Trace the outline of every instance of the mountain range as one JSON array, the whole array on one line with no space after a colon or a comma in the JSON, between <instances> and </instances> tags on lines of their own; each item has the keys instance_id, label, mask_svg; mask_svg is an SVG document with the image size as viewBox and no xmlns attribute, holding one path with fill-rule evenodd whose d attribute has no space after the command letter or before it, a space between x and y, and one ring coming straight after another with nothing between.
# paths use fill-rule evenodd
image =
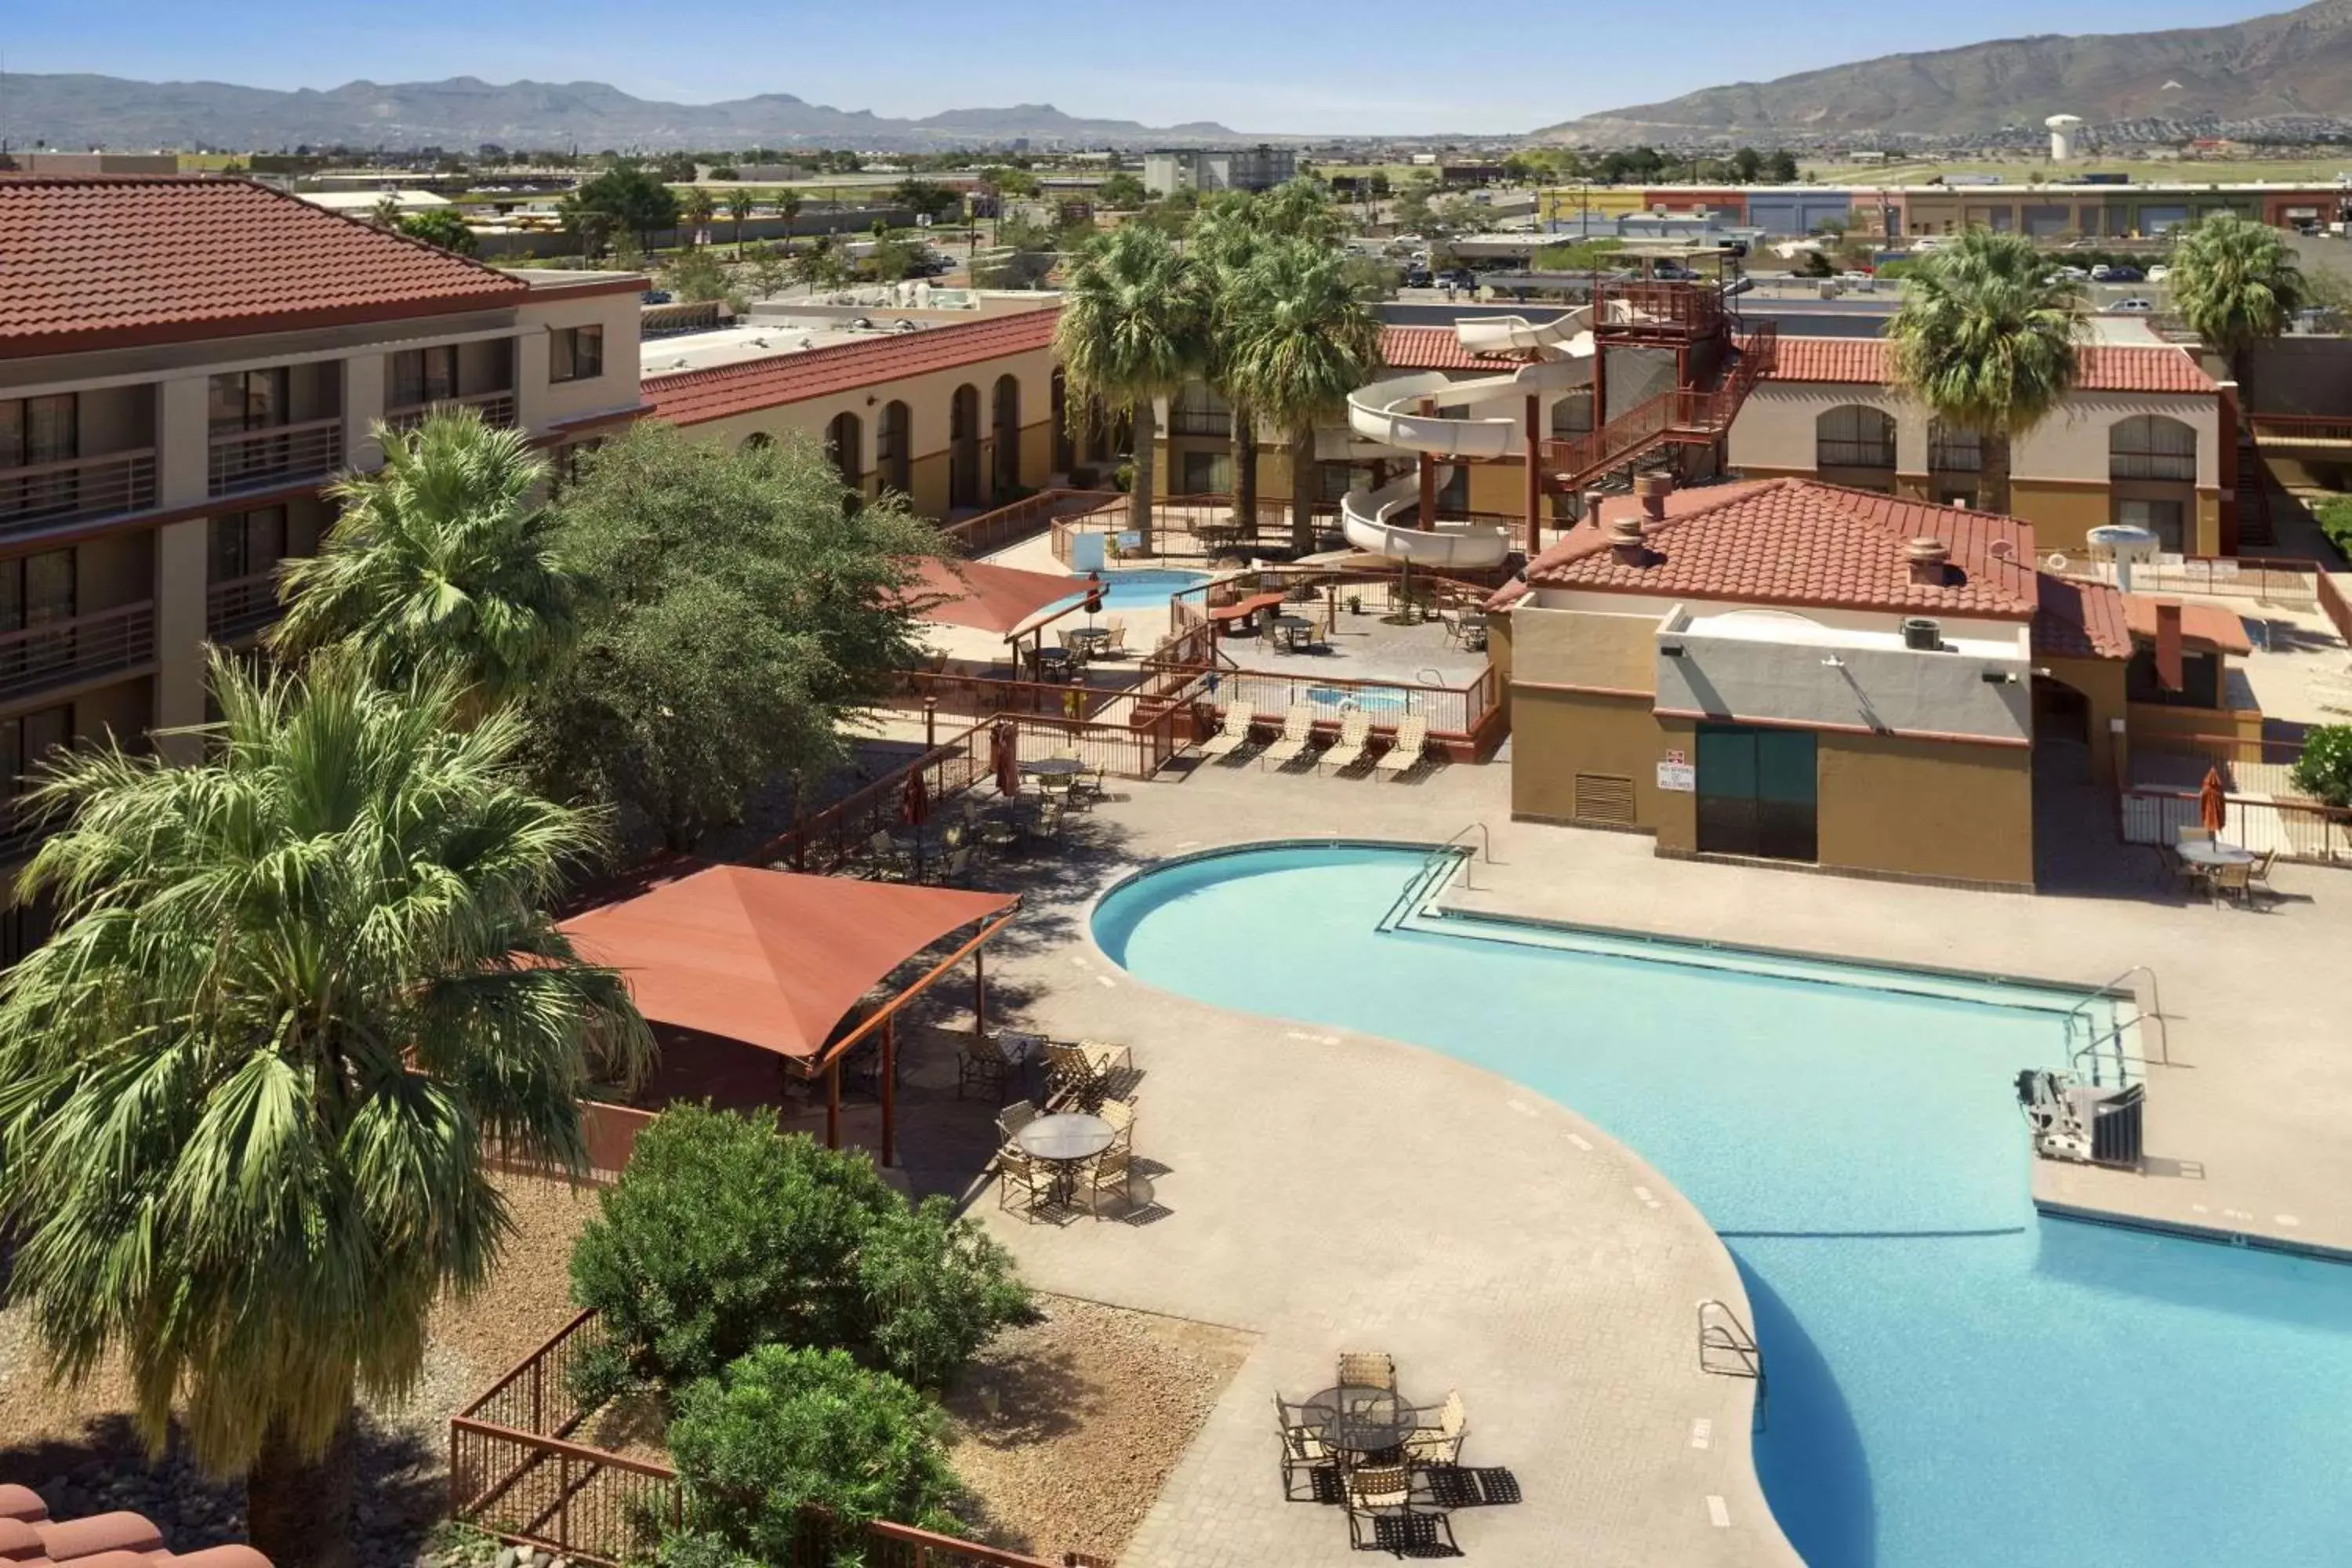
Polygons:
<instances>
[{"instance_id":1,"label":"mountain range","mask_svg":"<svg viewBox=\"0 0 2352 1568\"><path fill-rule=\"evenodd\" d=\"M45 142L56 148L282 150L300 145L469 150L487 142L507 147L646 150L829 147L916 150L1012 142L1118 144L1164 141L1236 142L1238 133L1211 121L1152 128L1132 121L1081 119L1043 104L954 110L914 121L831 108L781 92L697 106L646 100L598 82L492 84L468 76L431 82L381 84L360 79L331 89L274 90L211 81L146 82L94 74L9 75L0 85L0 131L19 149Z\"/></svg>"},{"instance_id":2,"label":"mountain range","mask_svg":"<svg viewBox=\"0 0 2352 1568\"><path fill-rule=\"evenodd\" d=\"M1800 136L1814 139L1894 133L1908 137L1982 134L2019 126L2038 127L2046 116L2067 112L2091 121L2352 118L2352 0L2318 0L2299 9L2222 26L2147 33L2007 39L1933 52L1889 56L1756 83L1715 87L1661 102L1618 109L1546 127L1535 134L1543 140L1594 143L1706 137Z\"/></svg>"}]
</instances>

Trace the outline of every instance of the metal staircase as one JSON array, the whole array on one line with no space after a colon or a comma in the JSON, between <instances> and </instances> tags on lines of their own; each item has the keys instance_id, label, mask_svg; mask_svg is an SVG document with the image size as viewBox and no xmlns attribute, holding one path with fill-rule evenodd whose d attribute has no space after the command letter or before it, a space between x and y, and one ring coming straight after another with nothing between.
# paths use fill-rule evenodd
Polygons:
<instances>
[{"instance_id":1,"label":"metal staircase","mask_svg":"<svg viewBox=\"0 0 2352 1568\"><path fill-rule=\"evenodd\" d=\"M1767 321L1749 328L1734 339L1735 353L1720 384L1712 389L1683 388L1659 395L1586 435L1541 443L1546 488L1556 493L1578 494L1601 479L1668 446L1713 446L1724 438L1757 381L1772 369L1777 353L1777 325Z\"/></svg>"}]
</instances>

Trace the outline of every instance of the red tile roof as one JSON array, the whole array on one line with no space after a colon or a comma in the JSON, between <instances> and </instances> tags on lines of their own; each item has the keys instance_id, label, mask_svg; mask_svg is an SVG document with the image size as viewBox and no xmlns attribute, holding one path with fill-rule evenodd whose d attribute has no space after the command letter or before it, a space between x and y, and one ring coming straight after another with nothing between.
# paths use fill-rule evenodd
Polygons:
<instances>
[{"instance_id":1,"label":"red tile roof","mask_svg":"<svg viewBox=\"0 0 2352 1568\"><path fill-rule=\"evenodd\" d=\"M1494 371L1508 363L1474 355L1463 349L1454 330L1446 327L1385 326L1381 330L1379 351L1382 363L1390 369L1405 370Z\"/></svg>"},{"instance_id":2,"label":"red tile roof","mask_svg":"<svg viewBox=\"0 0 2352 1568\"><path fill-rule=\"evenodd\" d=\"M1935 505L1798 479L1777 479L1679 491L1667 497L1667 517L1649 525L1645 559L1638 564L1619 561L1603 529L1639 504L1629 497L1604 507L1601 521L1575 528L1530 563L1529 584L1766 605L1939 613L2023 621L2036 613L2037 595L2032 525L2000 514ZM1924 536L1942 540L1950 549L1945 583L1913 583L1904 550L1908 540Z\"/></svg>"},{"instance_id":3,"label":"red tile roof","mask_svg":"<svg viewBox=\"0 0 2352 1568\"><path fill-rule=\"evenodd\" d=\"M2182 604L2182 640L2189 646L2243 656L2252 652L2252 646L2240 616L2219 605ZM2133 637L2153 642L2157 635L2158 597L2145 595L2121 594L2125 620Z\"/></svg>"},{"instance_id":4,"label":"red tile roof","mask_svg":"<svg viewBox=\"0 0 2352 1568\"><path fill-rule=\"evenodd\" d=\"M247 1545L222 1545L183 1554L165 1551L162 1533L153 1523L139 1514L119 1511L68 1521L52 1520L40 1495L19 1485L0 1485L0 1560L13 1568L49 1568L63 1563L102 1564L107 1568L270 1568L268 1559Z\"/></svg>"},{"instance_id":5,"label":"red tile roof","mask_svg":"<svg viewBox=\"0 0 2352 1568\"><path fill-rule=\"evenodd\" d=\"M2046 656L2110 659L2128 659L2134 648L2126 616L2122 596L2112 585L2042 574L2040 578L2039 605L2032 630L2034 651Z\"/></svg>"},{"instance_id":6,"label":"red tile roof","mask_svg":"<svg viewBox=\"0 0 2352 1568\"><path fill-rule=\"evenodd\" d=\"M0 359L184 341L511 305L530 292L523 280L243 180L211 178L61 178L0 176Z\"/></svg>"},{"instance_id":7,"label":"red tile roof","mask_svg":"<svg viewBox=\"0 0 2352 1568\"><path fill-rule=\"evenodd\" d=\"M2079 349L2079 391L2213 395L2215 384L2188 352L2178 347L2095 344ZM1775 366L1767 378L1790 382L1883 384L1889 381L1889 342L1882 338L1817 338L1783 336L1778 342Z\"/></svg>"},{"instance_id":8,"label":"red tile roof","mask_svg":"<svg viewBox=\"0 0 2352 1568\"><path fill-rule=\"evenodd\" d=\"M656 417L680 425L691 425L1049 348L1060 311L1048 308L711 368L644 379L640 392Z\"/></svg>"}]
</instances>

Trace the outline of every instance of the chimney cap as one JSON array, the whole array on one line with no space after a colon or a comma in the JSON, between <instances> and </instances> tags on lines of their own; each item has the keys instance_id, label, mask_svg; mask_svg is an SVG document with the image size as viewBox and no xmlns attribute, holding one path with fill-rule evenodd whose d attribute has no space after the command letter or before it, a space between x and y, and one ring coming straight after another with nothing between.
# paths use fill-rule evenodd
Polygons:
<instances>
[{"instance_id":1,"label":"chimney cap","mask_svg":"<svg viewBox=\"0 0 2352 1568\"><path fill-rule=\"evenodd\" d=\"M1947 542L1930 535L1918 535L1908 540L1905 546L1905 557L1910 563L1921 565L1933 564L1939 565L1949 562L1950 547Z\"/></svg>"},{"instance_id":2,"label":"chimney cap","mask_svg":"<svg viewBox=\"0 0 2352 1568\"><path fill-rule=\"evenodd\" d=\"M1645 533L1643 516L1639 511L1632 511L1618 516L1608 524L1608 532L1612 544L1640 546L1644 542Z\"/></svg>"}]
</instances>

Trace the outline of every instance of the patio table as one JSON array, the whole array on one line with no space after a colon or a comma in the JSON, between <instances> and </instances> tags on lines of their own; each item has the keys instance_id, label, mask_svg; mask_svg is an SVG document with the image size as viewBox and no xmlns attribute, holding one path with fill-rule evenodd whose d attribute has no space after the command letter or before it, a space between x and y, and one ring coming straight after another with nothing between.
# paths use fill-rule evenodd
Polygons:
<instances>
[{"instance_id":1,"label":"patio table","mask_svg":"<svg viewBox=\"0 0 2352 1568\"><path fill-rule=\"evenodd\" d=\"M1303 648L1311 643L1315 622L1307 617L1285 614L1273 617L1273 624L1280 636L1282 646L1294 649Z\"/></svg>"},{"instance_id":2,"label":"patio table","mask_svg":"<svg viewBox=\"0 0 2352 1568\"><path fill-rule=\"evenodd\" d=\"M1306 1423L1319 1427L1326 1446L1338 1452L1360 1455L1377 1454L1400 1447L1416 1428L1418 1423L1416 1408L1397 1392L1367 1385L1342 1385L1322 1391L1310 1397L1302 1407Z\"/></svg>"},{"instance_id":3,"label":"patio table","mask_svg":"<svg viewBox=\"0 0 2352 1568\"><path fill-rule=\"evenodd\" d=\"M1021 773L1044 778L1063 778L1074 776L1084 769L1085 764L1080 759L1062 757L1049 757L1020 761L1019 766Z\"/></svg>"},{"instance_id":4,"label":"patio table","mask_svg":"<svg viewBox=\"0 0 2352 1568\"><path fill-rule=\"evenodd\" d=\"M2176 851L2184 863L2209 869L2232 865L2253 865L2260 858L2252 852L2236 846L2210 840L2192 840L2177 845Z\"/></svg>"},{"instance_id":5,"label":"patio table","mask_svg":"<svg viewBox=\"0 0 2352 1568\"><path fill-rule=\"evenodd\" d=\"M1013 1139L1024 1153L1054 1167L1054 1196L1056 1202L1067 1202L1078 1166L1108 1150L1117 1133L1102 1117L1080 1112L1061 1112L1038 1117L1022 1127Z\"/></svg>"}]
</instances>

